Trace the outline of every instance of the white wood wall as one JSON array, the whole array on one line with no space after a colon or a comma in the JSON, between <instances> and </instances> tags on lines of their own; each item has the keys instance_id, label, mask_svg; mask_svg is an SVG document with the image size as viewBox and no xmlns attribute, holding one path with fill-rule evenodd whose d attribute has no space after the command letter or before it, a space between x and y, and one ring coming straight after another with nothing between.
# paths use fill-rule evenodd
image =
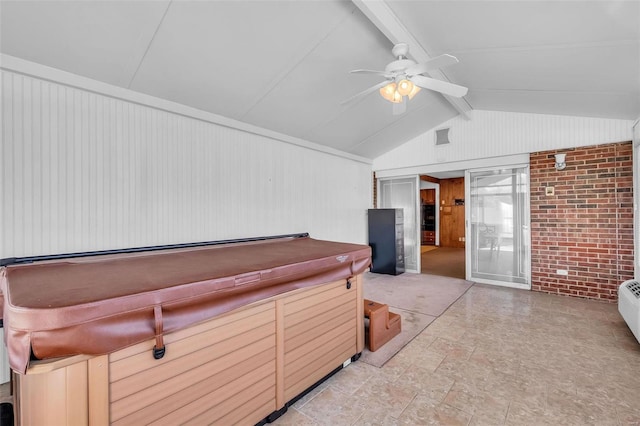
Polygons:
<instances>
[{"instance_id":1,"label":"white wood wall","mask_svg":"<svg viewBox=\"0 0 640 426\"><path fill-rule=\"evenodd\" d=\"M632 139L632 120L621 120L534 114L476 110L470 112L470 121L460 117L454 118L375 159L373 165L375 171L396 169L442 163L453 163L462 161L521 154L540 151L593 145L597 144L628 141ZM435 146L435 130L450 127L449 137L451 144Z\"/></svg>"},{"instance_id":2,"label":"white wood wall","mask_svg":"<svg viewBox=\"0 0 640 426\"><path fill-rule=\"evenodd\" d=\"M43 72L64 77L64 83L4 68L1 75L2 105L2 141L0 155L0 258L166 244L305 232L316 238L361 243L366 243L366 209L371 205L371 165L367 161L328 151L318 146L283 142L269 133L248 132L207 120L208 114L185 115L180 108L174 111L147 104L148 97L130 93L131 100L100 91L108 85L88 82L68 74ZM40 68L30 63L26 71ZM119 96L125 89L113 89Z\"/></svg>"}]
</instances>

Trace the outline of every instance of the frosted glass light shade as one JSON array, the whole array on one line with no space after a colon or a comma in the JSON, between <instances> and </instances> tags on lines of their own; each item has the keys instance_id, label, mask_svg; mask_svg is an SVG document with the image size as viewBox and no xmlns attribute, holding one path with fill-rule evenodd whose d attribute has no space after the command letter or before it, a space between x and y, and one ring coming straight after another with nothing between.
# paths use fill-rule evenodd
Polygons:
<instances>
[{"instance_id":1,"label":"frosted glass light shade","mask_svg":"<svg viewBox=\"0 0 640 426\"><path fill-rule=\"evenodd\" d=\"M398 93L402 96L408 96L411 92L413 89L414 85L411 81L404 79L398 83L397 88Z\"/></svg>"},{"instance_id":2,"label":"frosted glass light shade","mask_svg":"<svg viewBox=\"0 0 640 426\"><path fill-rule=\"evenodd\" d=\"M381 96L387 100L393 102L395 91L396 93L396 84L392 82L381 88L380 91Z\"/></svg>"},{"instance_id":3,"label":"frosted glass light shade","mask_svg":"<svg viewBox=\"0 0 640 426\"><path fill-rule=\"evenodd\" d=\"M398 82L400 83L391 82L383 87L379 90L382 97L387 100L393 103L403 103L403 96L408 96L409 99L411 99L420 91L420 87L416 86L413 82L405 79Z\"/></svg>"},{"instance_id":4,"label":"frosted glass light shade","mask_svg":"<svg viewBox=\"0 0 640 426\"><path fill-rule=\"evenodd\" d=\"M397 87L396 83L392 82L381 88L380 91L381 96L387 100L393 103L402 103L402 97L396 89Z\"/></svg>"},{"instance_id":5,"label":"frosted glass light shade","mask_svg":"<svg viewBox=\"0 0 640 426\"><path fill-rule=\"evenodd\" d=\"M413 87L411 91L408 95L409 99L411 99L422 89L414 84Z\"/></svg>"}]
</instances>

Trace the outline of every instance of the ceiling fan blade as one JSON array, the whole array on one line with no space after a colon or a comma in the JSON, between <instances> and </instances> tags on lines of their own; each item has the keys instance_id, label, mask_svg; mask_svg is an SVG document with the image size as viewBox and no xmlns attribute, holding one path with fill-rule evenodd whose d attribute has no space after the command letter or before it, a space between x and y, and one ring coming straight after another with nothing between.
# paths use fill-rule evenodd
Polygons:
<instances>
[{"instance_id":1,"label":"ceiling fan blade","mask_svg":"<svg viewBox=\"0 0 640 426\"><path fill-rule=\"evenodd\" d=\"M384 76L386 78L391 78L394 76L384 71L371 70L365 69L356 69L358 70L354 70L350 71L350 73L367 74L372 74Z\"/></svg>"},{"instance_id":2,"label":"ceiling fan blade","mask_svg":"<svg viewBox=\"0 0 640 426\"><path fill-rule=\"evenodd\" d=\"M351 97L341 102L341 106L349 103L355 100L363 97L383 87L389 83L390 82L386 80L384 81L379 83L363 91L358 93Z\"/></svg>"},{"instance_id":3,"label":"ceiling fan blade","mask_svg":"<svg viewBox=\"0 0 640 426\"><path fill-rule=\"evenodd\" d=\"M407 101L406 97L403 97L403 101L399 103L393 103L392 106L392 115L400 115L406 112L407 105Z\"/></svg>"},{"instance_id":4,"label":"ceiling fan blade","mask_svg":"<svg viewBox=\"0 0 640 426\"><path fill-rule=\"evenodd\" d=\"M459 62L457 58L451 55L443 54L427 61L423 63L421 63L408 67L405 73L410 76L422 74L430 70L442 68L451 65L455 64Z\"/></svg>"},{"instance_id":5,"label":"ceiling fan blade","mask_svg":"<svg viewBox=\"0 0 640 426\"><path fill-rule=\"evenodd\" d=\"M447 82L419 75L416 75L409 78L413 83L420 87L435 91L440 92L447 95L460 98L466 95L468 91L468 88Z\"/></svg>"}]
</instances>

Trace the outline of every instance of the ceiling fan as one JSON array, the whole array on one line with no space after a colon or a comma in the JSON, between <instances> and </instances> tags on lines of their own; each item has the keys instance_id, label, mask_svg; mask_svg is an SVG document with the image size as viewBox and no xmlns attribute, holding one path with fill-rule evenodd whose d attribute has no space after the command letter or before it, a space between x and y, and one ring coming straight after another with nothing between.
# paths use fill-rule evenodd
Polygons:
<instances>
[{"instance_id":1,"label":"ceiling fan","mask_svg":"<svg viewBox=\"0 0 640 426\"><path fill-rule=\"evenodd\" d=\"M407 99L411 99L423 88L439 92L454 97L465 97L468 88L422 75L427 71L458 63L457 57L446 54L440 55L423 63L419 63L407 58L409 47L407 43L398 43L392 48L392 53L397 59L388 64L383 71L362 69L352 70L351 73L368 74L374 74L383 76L385 80L355 95L340 104L344 105L378 90L383 97L393 103L393 114L402 114L406 109Z\"/></svg>"}]
</instances>

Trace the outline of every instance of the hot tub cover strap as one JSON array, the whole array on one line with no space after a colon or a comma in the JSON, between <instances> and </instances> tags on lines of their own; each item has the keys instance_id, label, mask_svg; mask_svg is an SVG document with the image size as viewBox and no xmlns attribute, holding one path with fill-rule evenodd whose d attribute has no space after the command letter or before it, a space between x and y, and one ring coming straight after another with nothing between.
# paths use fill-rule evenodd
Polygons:
<instances>
[{"instance_id":1,"label":"hot tub cover strap","mask_svg":"<svg viewBox=\"0 0 640 426\"><path fill-rule=\"evenodd\" d=\"M163 340L163 335L162 308L159 304L154 307L155 331L155 345L153 349L153 354L155 359L159 359L163 357L165 353L165 346Z\"/></svg>"}]
</instances>

